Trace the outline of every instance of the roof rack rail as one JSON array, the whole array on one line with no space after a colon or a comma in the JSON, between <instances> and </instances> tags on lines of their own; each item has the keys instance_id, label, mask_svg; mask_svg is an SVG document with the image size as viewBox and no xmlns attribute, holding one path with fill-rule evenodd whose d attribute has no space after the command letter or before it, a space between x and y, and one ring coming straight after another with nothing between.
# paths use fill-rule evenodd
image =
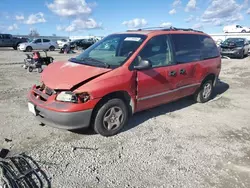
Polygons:
<instances>
[{"instance_id":1,"label":"roof rack rail","mask_svg":"<svg viewBox=\"0 0 250 188\"><path fill-rule=\"evenodd\" d=\"M189 28L178 28L171 26L169 27L152 27L142 28L131 30L127 30L128 32L137 31L152 30L168 31L181 31L179 30L184 31L190 31L203 33L203 31L196 30Z\"/></svg>"}]
</instances>

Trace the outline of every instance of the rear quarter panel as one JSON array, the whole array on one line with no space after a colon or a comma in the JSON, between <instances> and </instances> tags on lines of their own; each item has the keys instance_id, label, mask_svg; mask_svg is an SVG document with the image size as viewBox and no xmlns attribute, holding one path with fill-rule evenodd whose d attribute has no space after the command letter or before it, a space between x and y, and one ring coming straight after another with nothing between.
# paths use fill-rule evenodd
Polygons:
<instances>
[{"instance_id":1,"label":"rear quarter panel","mask_svg":"<svg viewBox=\"0 0 250 188\"><path fill-rule=\"evenodd\" d=\"M221 70L221 59L220 57L216 57L218 58L209 59L201 61L200 62L196 64L195 69L196 74L196 79L201 83L208 75L213 74L218 78Z\"/></svg>"}]
</instances>

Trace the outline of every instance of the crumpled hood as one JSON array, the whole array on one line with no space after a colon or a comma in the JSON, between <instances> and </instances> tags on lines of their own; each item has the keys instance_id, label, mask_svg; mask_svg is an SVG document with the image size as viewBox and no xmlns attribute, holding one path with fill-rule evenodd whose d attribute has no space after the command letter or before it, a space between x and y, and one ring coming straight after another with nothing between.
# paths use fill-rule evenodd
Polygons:
<instances>
[{"instance_id":1,"label":"crumpled hood","mask_svg":"<svg viewBox=\"0 0 250 188\"><path fill-rule=\"evenodd\" d=\"M55 62L51 63L48 67L46 67L41 75L41 81L47 86L52 89L67 90L69 90L74 86L80 83L97 76L110 71L111 69L95 67L71 62L67 61L68 62Z\"/></svg>"}]
</instances>

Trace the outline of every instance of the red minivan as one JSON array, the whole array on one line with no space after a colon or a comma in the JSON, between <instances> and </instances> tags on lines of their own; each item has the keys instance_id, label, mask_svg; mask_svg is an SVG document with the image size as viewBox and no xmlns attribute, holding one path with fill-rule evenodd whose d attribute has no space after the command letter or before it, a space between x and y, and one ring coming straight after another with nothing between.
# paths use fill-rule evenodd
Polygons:
<instances>
[{"instance_id":1,"label":"red minivan","mask_svg":"<svg viewBox=\"0 0 250 188\"><path fill-rule=\"evenodd\" d=\"M184 29L172 28L166 29L142 29L112 34L104 38L87 49L82 53L76 57L72 58L65 62L56 62L49 65L41 75L41 84L33 86L28 95L28 110L33 113L42 124L47 124L59 128L70 130L74 130L84 128L91 126L99 134L105 136L111 136L116 134L127 124L129 116L137 112L141 111L185 97L193 95L196 101L202 103L206 102L210 99L221 69L221 57L218 49L212 38L208 35L202 32L189 29Z\"/></svg>"}]
</instances>

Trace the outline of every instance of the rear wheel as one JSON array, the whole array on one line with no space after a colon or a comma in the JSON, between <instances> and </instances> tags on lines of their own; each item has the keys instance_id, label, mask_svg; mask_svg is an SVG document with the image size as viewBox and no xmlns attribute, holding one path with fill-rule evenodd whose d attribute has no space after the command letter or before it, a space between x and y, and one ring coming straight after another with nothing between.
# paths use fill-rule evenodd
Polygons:
<instances>
[{"instance_id":1,"label":"rear wheel","mask_svg":"<svg viewBox=\"0 0 250 188\"><path fill-rule=\"evenodd\" d=\"M50 51L54 51L55 49L55 47L54 46L50 46L49 49Z\"/></svg>"},{"instance_id":2,"label":"rear wheel","mask_svg":"<svg viewBox=\"0 0 250 188\"><path fill-rule=\"evenodd\" d=\"M204 103L210 100L213 92L213 84L212 80L208 80L204 82L201 86L197 93L195 95L195 101L200 103Z\"/></svg>"},{"instance_id":3,"label":"rear wheel","mask_svg":"<svg viewBox=\"0 0 250 188\"><path fill-rule=\"evenodd\" d=\"M127 122L128 120L128 110L126 105L123 101L123 100L116 98L117 99L112 99L108 101L99 107L99 108L96 112L93 122L93 127L96 133L97 133L103 136L112 136L117 134L123 127Z\"/></svg>"},{"instance_id":4,"label":"rear wheel","mask_svg":"<svg viewBox=\"0 0 250 188\"><path fill-rule=\"evenodd\" d=\"M242 33L246 33L246 30L242 30Z\"/></svg>"},{"instance_id":5,"label":"rear wheel","mask_svg":"<svg viewBox=\"0 0 250 188\"><path fill-rule=\"evenodd\" d=\"M32 52L32 50L33 50L31 46L27 46L29 47L26 47L26 51L28 52Z\"/></svg>"},{"instance_id":6,"label":"rear wheel","mask_svg":"<svg viewBox=\"0 0 250 188\"><path fill-rule=\"evenodd\" d=\"M12 48L15 50L17 50L19 44L18 44Z\"/></svg>"}]
</instances>

